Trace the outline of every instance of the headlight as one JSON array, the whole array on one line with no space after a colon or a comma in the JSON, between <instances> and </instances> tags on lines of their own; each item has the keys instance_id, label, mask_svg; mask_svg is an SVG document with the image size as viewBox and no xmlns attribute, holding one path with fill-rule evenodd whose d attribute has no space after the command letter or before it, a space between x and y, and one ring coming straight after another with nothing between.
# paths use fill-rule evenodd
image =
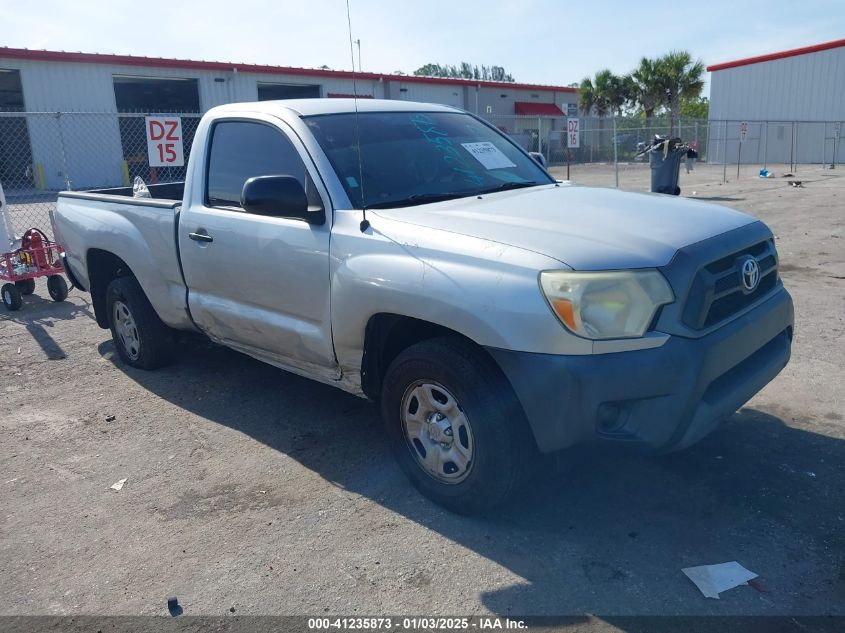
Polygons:
<instances>
[{"instance_id":1,"label":"headlight","mask_svg":"<svg viewBox=\"0 0 845 633\"><path fill-rule=\"evenodd\" d=\"M644 335L659 306L675 301L672 290L661 273L656 270L632 270L628 271L577 272L561 271L548 271L540 273L540 284L553 311L564 325L574 334L591 339L635 338Z\"/></svg>"}]
</instances>

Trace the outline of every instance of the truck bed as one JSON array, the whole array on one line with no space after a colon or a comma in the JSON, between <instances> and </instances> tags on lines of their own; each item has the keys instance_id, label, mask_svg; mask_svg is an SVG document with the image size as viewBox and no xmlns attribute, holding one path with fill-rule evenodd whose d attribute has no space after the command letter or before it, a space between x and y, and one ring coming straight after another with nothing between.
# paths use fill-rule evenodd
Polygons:
<instances>
[{"instance_id":1,"label":"truck bed","mask_svg":"<svg viewBox=\"0 0 845 633\"><path fill-rule=\"evenodd\" d=\"M166 324L177 329L193 329L186 311L186 291L182 277L176 240L176 232L184 182L149 186L152 198L134 198L130 187L60 192L54 216L54 228L58 240L66 249L68 266L84 288L90 288L91 264L96 261L99 253L110 253L122 260L138 279L157 313ZM96 304L105 300L104 296L92 295Z\"/></svg>"}]
</instances>

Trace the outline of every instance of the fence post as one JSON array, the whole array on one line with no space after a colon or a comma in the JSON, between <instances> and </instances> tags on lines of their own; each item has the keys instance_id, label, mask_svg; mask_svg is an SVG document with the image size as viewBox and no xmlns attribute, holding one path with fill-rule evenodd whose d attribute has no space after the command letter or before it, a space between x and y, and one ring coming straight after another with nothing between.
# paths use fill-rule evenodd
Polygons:
<instances>
[{"instance_id":1,"label":"fence post","mask_svg":"<svg viewBox=\"0 0 845 633\"><path fill-rule=\"evenodd\" d=\"M726 119L724 123L723 152L723 184L726 183L727 152L727 144L728 126L728 122Z\"/></svg>"},{"instance_id":2,"label":"fence post","mask_svg":"<svg viewBox=\"0 0 845 633\"><path fill-rule=\"evenodd\" d=\"M65 179L67 190L72 190L72 183L68 168L67 155L61 117L61 112L56 112L56 116L61 149L62 165L63 174Z\"/></svg>"},{"instance_id":3,"label":"fence post","mask_svg":"<svg viewBox=\"0 0 845 633\"><path fill-rule=\"evenodd\" d=\"M767 152L768 130L768 121L765 121L765 133L764 142L763 155L764 169L767 169Z\"/></svg>"},{"instance_id":4,"label":"fence post","mask_svg":"<svg viewBox=\"0 0 845 633\"><path fill-rule=\"evenodd\" d=\"M795 123L794 120L791 124L791 133L790 156L790 172L794 172L794 160L795 138Z\"/></svg>"},{"instance_id":5,"label":"fence post","mask_svg":"<svg viewBox=\"0 0 845 633\"><path fill-rule=\"evenodd\" d=\"M619 186L618 155L618 144L617 131L616 115L613 116L613 139L612 139L614 155L615 177L615 185L617 189Z\"/></svg>"},{"instance_id":6,"label":"fence post","mask_svg":"<svg viewBox=\"0 0 845 633\"><path fill-rule=\"evenodd\" d=\"M821 122L822 130L822 145L821 160L821 164L824 165L825 163L826 152L827 128L827 122Z\"/></svg>"}]
</instances>

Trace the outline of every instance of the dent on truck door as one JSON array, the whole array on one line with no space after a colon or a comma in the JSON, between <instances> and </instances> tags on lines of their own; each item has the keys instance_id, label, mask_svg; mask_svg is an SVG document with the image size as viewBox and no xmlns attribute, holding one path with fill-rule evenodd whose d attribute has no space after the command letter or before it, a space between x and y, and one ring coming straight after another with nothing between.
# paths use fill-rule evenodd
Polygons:
<instances>
[{"instance_id":1,"label":"dent on truck door","mask_svg":"<svg viewBox=\"0 0 845 633\"><path fill-rule=\"evenodd\" d=\"M270 361L331 377L337 373L331 339L329 293L329 246L330 224L312 225L300 220L250 214L240 208L241 189L248 178L265 175L294 175L305 184L307 176L302 158L285 134L277 128L265 123L238 121L216 122L211 132L205 199L192 204L181 214L179 241L192 316L199 327L214 339Z\"/></svg>"}]
</instances>

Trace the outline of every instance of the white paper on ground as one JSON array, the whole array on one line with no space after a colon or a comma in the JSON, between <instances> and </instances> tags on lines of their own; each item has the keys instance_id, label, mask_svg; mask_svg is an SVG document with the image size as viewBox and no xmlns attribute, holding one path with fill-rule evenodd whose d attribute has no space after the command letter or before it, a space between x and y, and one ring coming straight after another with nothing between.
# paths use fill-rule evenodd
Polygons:
<instances>
[{"instance_id":1,"label":"white paper on ground","mask_svg":"<svg viewBox=\"0 0 845 633\"><path fill-rule=\"evenodd\" d=\"M126 482L128 478L123 478L112 485L110 488L117 491L120 491Z\"/></svg>"},{"instance_id":2,"label":"white paper on ground","mask_svg":"<svg viewBox=\"0 0 845 633\"><path fill-rule=\"evenodd\" d=\"M474 143L462 143L461 145L488 170L502 168L516 167L516 165L497 147L491 142L476 142Z\"/></svg>"},{"instance_id":3,"label":"white paper on ground","mask_svg":"<svg viewBox=\"0 0 845 633\"><path fill-rule=\"evenodd\" d=\"M719 593L731 589L757 577L755 573L748 570L735 561L720 564L683 568L682 572L696 585L705 597L719 599Z\"/></svg>"}]
</instances>

